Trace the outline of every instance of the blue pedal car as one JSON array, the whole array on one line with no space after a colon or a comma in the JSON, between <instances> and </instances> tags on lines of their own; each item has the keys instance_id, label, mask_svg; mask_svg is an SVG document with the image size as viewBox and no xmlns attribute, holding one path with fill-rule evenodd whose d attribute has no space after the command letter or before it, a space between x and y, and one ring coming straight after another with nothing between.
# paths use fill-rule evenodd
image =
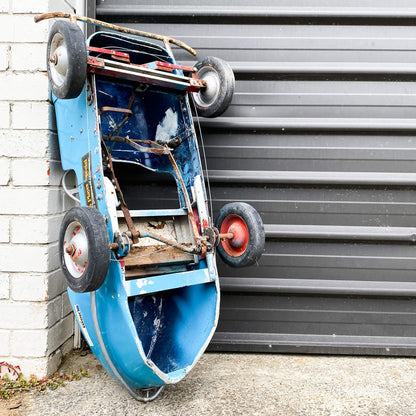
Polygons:
<instances>
[{"instance_id":1,"label":"blue pedal car","mask_svg":"<svg viewBox=\"0 0 416 416\"><path fill-rule=\"evenodd\" d=\"M207 57L192 67L181 66L175 61L170 45L175 44L193 53L192 49L175 39L119 27L87 18L61 13L36 16L35 21L59 17L50 30L47 55L48 74L56 116L62 167L66 173L63 180L64 190L79 203L67 212L62 222L59 241L61 262L74 312L85 339L106 370L138 400L147 401L154 399L166 384L178 382L190 371L210 342L218 322L220 293L215 258L216 251L232 267L251 265L259 259L264 247L264 229L259 213L248 204L236 202L223 206L215 226L208 209L207 196L191 109L192 103L198 116L215 117L225 111L233 98L234 76L229 64L217 58ZM76 19L114 30L95 33L85 42ZM69 171L75 176L75 187L71 189L67 182ZM125 33L161 40L163 45Z\"/></svg>"}]
</instances>

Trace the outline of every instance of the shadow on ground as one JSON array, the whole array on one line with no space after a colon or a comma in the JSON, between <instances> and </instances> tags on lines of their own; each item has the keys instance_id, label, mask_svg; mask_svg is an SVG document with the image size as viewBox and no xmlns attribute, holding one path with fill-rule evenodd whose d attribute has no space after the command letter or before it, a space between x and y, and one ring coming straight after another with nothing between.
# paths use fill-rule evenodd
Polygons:
<instances>
[{"instance_id":1,"label":"shadow on ground","mask_svg":"<svg viewBox=\"0 0 416 416\"><path fill-rule=\"evenodd\" d=\"M116 382L108 375L92 353L83 355L75 351L67 357L60 370L69 374L82 368L90 370L91 377L71 382L65 386L53 391L26 393L11 401L0 400L0 416L50 416L54 415L77 416L97 415L186 416L277 415L288 416L297 415L328 416L361 415L416 416L416 400L414 392L416 385L416 358L391 358L260 354L230 354L206 353L188 376L176 385L167 386L160 396L153 402L145 404L136 401Z\"/></svg>"}]
</instances>

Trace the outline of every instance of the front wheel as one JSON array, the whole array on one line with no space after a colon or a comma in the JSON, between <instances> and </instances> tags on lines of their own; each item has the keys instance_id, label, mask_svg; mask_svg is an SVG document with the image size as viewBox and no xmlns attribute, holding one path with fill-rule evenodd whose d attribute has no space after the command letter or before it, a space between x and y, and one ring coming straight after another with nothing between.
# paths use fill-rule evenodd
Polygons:
<instances>
[{"instance_id":1,"label":"front wheel","mask_svg":"<svg viewBox=\"0 0 416 416\"><path fill-rule=\"evenodd\" d=\"M104 218L97 209L90 207L74 207L65 214L60 230L59 243L61 265L67 282L69 287L76 292L81 293L93 291L99 289L105 280L108 270L110 262L110 242L106 224Z\"/></svg>"},{"instance_id":2,"label":"front wheel","mask_svg":"<svg viewBox=\"0 0 416 416\"><path fill-rule=\"evenodd\" d=\"M206 82L206 87L201 89L197 92L193 93L193 97L195 102L197 114L202 117L216 117L220 115L229 107L234 93L235 81L234 74L229 64L220 58L212 57L206 57L195 65L198 79L202 80Z\"/></svg>"},{"instance_id":3,"label":"front wheel","mask_svg":"<svg viewBox=\"0 0 416 416\"><path fill-rule=\"evenodd\" d=\"M222 238L218 246L218 252L223 261L228 265L235 267L243 267L255 264L259 259L264 250L265 238L264 226L261 218L258 212L251 205L241 202L234 202L223 206L220 210L217 224L220 234L233 236L230 238Z\"/></svg>"},{"instance_id":4,"label":"front wheel","mask_svg":"<svg viewBox=\"0 0 416 416\"><path fill-rule=\"evenodd\" d=\"M52 91L57 98L64 99L69 99L78 97L82 90L86 81L87 65L87 52L83 34L80 28L75 23L59 20L51 27L47 47L47 68L48 76Z\"/></svg>"}]
</instances>

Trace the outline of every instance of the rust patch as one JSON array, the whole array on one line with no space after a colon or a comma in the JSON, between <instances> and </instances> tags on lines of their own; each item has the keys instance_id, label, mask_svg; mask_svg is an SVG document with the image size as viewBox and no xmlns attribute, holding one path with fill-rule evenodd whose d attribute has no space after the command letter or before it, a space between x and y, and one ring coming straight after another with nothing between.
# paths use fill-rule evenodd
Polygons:
<instances>
[{"instance_id":1,"label":"rust patch","mask_svg":"<svg viewBox=\"0 0 416 416\"><path fill-rule=\"evenodd\" d=\"M153 228L154 229L159 229L157 230L163 229L166 225L166 221L160 221L156 224L154 224L150 222L147 223L149 227Z\"/></svg>"},{"instance_id":2,"label":"rust patch","mask_svg":"<svg viewBox=\"0 0 416 416\"><path fill-rule=\"evenodd\" d=\"M177 263L187 263L193 261L193 255L185 252L175 247L163 245L132 247L128 255L124 259L126 267L139 267ZM189 243L187 246L192 247Z\"/></svg>"}]
</instances>

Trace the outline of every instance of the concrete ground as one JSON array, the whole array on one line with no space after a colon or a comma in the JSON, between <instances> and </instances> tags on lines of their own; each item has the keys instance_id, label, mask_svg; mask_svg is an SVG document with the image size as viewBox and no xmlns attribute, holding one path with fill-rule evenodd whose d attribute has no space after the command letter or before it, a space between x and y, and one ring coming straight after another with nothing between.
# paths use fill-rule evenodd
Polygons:
<instances>
[{"instance_id":1,"label":"concrete ground","mask_svg":"<svg viewBox=\"0 0 416 416\"><path fill-rule=\"evenodd\" d=\"M97 415L188 416L280 415L285 416L300 415L333 416L356 415L399 416L416 415L416 358L392 358L259 354L230 354L206 353L190 374L182 381L175 385L168 386L155 401L145 404L136 401L118 384L109 376L91 353L81 357L80 352L74 352L66 360L61 369L68 374L81 368L90 369L91 377L68 383L65 387L43 393L26 393L11 401L0 400L0 415L15 416L25 415L34 416L50 416L54 415L77 416Z\"/></svg>"}]
</instances>

